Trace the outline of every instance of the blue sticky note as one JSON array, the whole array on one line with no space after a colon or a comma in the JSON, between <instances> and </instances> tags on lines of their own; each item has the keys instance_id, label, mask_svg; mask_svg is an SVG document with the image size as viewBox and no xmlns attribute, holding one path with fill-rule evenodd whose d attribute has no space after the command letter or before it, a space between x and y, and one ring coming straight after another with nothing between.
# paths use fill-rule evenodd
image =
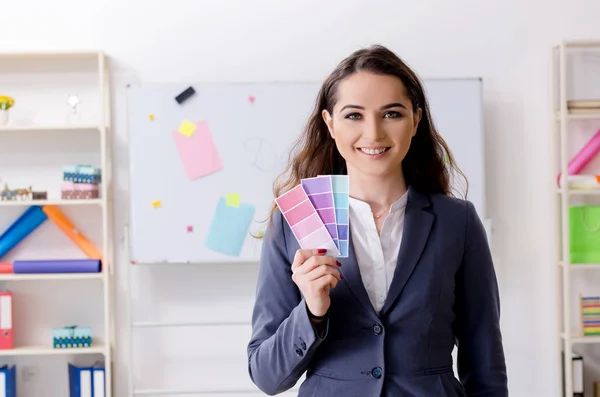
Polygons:
<instances>
[{"instance_id":1,"label":"blue sticky note","mask_svg":"<svg viewBox=\"0 0 600 397\"><path fill-rule=\"evenodd\" d=\"M221 197L218 204L212 220L208 235L205 242L205 246L210 249L225 254L233 256L239 256L246 238L249 234L249 230L255 211L255 207L251 205L240 203L238 207L228 206L226 197Z\"/></svg>"}]
</instances>

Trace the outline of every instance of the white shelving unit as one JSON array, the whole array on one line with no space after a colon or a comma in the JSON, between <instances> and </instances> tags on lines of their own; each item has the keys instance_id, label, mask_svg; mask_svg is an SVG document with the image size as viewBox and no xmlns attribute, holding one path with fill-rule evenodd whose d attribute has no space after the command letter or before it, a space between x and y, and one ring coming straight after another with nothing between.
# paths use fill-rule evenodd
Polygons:
<instances>
[{"instance_id":1,"label":"white shelving unit","mask_svg":"<svg viewBox=\"0 0 600 397\"><path fill-rule=\"evenodd\" d=\"M68 362L81 365L90 365L101 360L105 365L106 397L112 397L112 363L114 332L113 298L114 253L112 241L112 181L109 60L102 52L83 51L79 52L0 53L0 95L9 95L15 99L8 124L0 127L0 188L7 184L11 189L33 186L33 191L47 191L47 200L0 201L0 233L31 205L52 205L58 207L70 220L103 254L102 273L32 274L0 274L0 288L13 292L13 308L15 347L10 350L0 350L1 363L11 360L17 365L17 382L20 397L39 395L68 395ZM14 248L3 260L85 258L84 254L48 220ZM91 164L102 169L102 180L99 199L81 200L61 200L62 165ZM92 321L93 342L91 348L53 349L51 329L66 326L65 321L80 320L79 326L86 326ZM39 377L30 384L20 376L22 368L47 365L39 370ZM71 95L77 95L81 101L77 114L71 112L66 98ZM40 356L52 357L52 361L42 360Z\"/></svg>"},{"instance_id":2,"label":"white shelving unit","mask_svg":"<svg viewBox=\"0 0 600 397\"><path fill-rule=\"evenodd\" d=\"M560 387L559 396L572 396L574 388L572 361L574 347L600 343L600 336L583 336L583 330L573 326L574 322L579 319L580 312L572 312L576 302L578 308L577 292L572 284L574 272L600 270L600 264L579 264L570 262L569 207L576 202L582 202L600 204L600 189L590 190L582 190L570 188L565 177L556 192L555 213L556 244L558 261L557 274L557 305L560 309L558 329L559 352L564 352L557 362L558 383ZM565 41L553 47L552 69L553 85L553 136L555 165L554 170L564 176L568 174L568 163L570 162L573 124L577 122L600 121L600 111L592 113L580 114L571 113L567 107L569 99L596 99L594 98L569 98L574 88L570 85L573 80L573 75L581 71L575 69L570 61L578 51L600 51L600 41ZM600 89L596 95L600 96Z\"/></svg>"}]
</instances>

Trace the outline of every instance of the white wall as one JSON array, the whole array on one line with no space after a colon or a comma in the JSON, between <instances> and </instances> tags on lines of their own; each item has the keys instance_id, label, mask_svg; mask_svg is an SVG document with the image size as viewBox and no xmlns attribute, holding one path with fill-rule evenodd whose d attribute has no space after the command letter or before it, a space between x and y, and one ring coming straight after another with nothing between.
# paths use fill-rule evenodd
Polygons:
<instances>
[{"instance_id":1,"label":"white wall","mask_svg":"<svg viewBox=\"0 0 600 397\"><path fill-rule=\"evenodd\" d=\"M304 80L321 78L343 57L360 46L382 42L403 56L424 77L482 76L485 83L487 146L488 209L495 222L494 241L502 300L502 321L508 365L511 396L556 396L555 367L556 352L554 299L554 244L552 212L554 173L551 169L550 47L565 38L600 38L598 0L411 1L294 1L134 1L100 0L92 1L57 0L49 1L9 1L2 3L0 50L103 49L116 61L116 82L132 73L144 81L247 80ZM120 241L122 227L127 216L127 141L124 131L123 97L115 97L117 123L116 140L117 189L116 242ZM176 269L182 277L166 276L152 288L173 291L172 303L186 303L186 313L205 315L206 306L194 305L190 299L201 299L202 293L189 297L173 292L186 287L198 290L210 285L211 269ZM125 396L127 377L121 372L127 365L127 342L120 331L117 359L117 396ZM248 308L255 273L246 269L248 282L237 297ZM119 265L119 300L127 288L121 255ZM192 378L203 371L192 367L186 372ZM224 289L214 291L217 298L229 295ZM234 344L242 349L246 341L241 339ZM127 313L120 304L120 321ZM242 278L225 282L244 284ZM155 361L153 374L161 364ZM183 287L178 280L188 280Z\"/></svg>"}]
</instances>

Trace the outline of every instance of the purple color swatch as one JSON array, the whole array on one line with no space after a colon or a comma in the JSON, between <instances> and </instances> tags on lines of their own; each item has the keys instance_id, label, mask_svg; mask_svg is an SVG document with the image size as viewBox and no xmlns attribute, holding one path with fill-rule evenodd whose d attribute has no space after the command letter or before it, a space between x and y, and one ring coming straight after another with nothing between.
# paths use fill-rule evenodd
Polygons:
<instances>
[{"instance_id":1,"label":"purple color swatch","mask_svg":"<svg viewBox=\"0 0 600 397\"><path fill-rule=\"evenodd\" d=\"M301 184L309 199L319 215L322 221L325 225L336 245L339 249L339 244L338 233L335 215L332 181L330 176L318 176L320 177L302 179Z\"/></svg>"}]
</instances>

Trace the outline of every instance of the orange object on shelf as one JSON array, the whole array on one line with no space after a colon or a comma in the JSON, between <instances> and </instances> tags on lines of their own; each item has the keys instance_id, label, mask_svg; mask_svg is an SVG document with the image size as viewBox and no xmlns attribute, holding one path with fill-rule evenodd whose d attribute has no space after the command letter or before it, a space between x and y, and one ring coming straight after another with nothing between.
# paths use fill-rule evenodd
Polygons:
<instances>
[{"instance_id":1,"label":"orange object on shelf","mask_svg":"<svg viewBox=\"0 0 600 397\"><path fill-rule=\"evenodd\" d=\"M42 209L49 219L59 227L90 259L98 259L103 260L102 254L64 215L59 209L51 205L46 205L42 207Z\"/></svg>"}]
</instances>

